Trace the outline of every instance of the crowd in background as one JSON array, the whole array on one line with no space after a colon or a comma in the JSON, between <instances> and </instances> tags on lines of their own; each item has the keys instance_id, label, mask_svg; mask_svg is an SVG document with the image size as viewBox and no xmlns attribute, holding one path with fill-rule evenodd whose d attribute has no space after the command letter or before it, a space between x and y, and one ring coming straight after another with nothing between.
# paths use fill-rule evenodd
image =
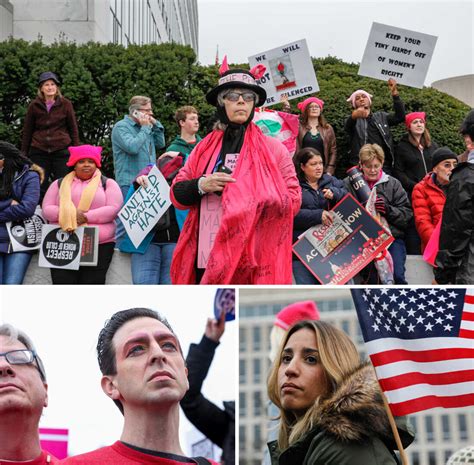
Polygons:
<instances>
[{"instance_id":1,"label":"crowd in background","mask_svg":"<svg viewBox=\"0 0 474 465\"><path fill-rule=\"evenodd\" d=\"M266 91L256 83L261 69L243 70L222 68L218 84L206 95L207 101L216 108L214 129L201 141L198 110L190 105L178 108L174 117L180 133L166 149L163 125L154 115L151 99L145 96L132 96L127 114L114 125L111 136L115 179L108 178L101 173L101 146L81 145L73 105L61 94L58 76L50 70L39 75L38 94L29 105L23 127L21 150L4 141L0 142L1 161L0 222L0 275L3 284L21 284L33 253L12 251L6 223L29 218L41 204L45 219L69 232L82 225L97 226L99 230L98 265L77 270L50 269L53 284L104 284L115 249L131 254L131 271L133 284L292 284L318 284L318 280L291 251L291 246L306 229L319 224L330 225L334 219L330 211L348 192L358 196L348 177L341 181L334 176L340 156L337 151L335 131L324 117L324 100L312 96L298 103L300 120L295 153L290 154L282 143L263 134L252 121L255 109L265 103ZM459 156L446 147L438 147L428 129L429 116L422 112L407 113L395 81L391 78L388 83L393 102L393 112L373 111L372 95L360 88L346 99L353 108L345 123L345 130L350 142L350 163L357 166L368 189L375 194L375 216L389 228L395 240L388 249L393 261L393 283L406 284L405 265L407 254L420 254L432 249L431 238L437 236L439 247L434 273L437 283L472 283L474 254L472 178L474 127L473 110L466 118L460 130L467 151ZM122 206L140 186L147 186L147 174L156 164L171 186L172 205L138 247L133 245L117 215ZM375 284L382 282L373 262L359 273L355 282ZM390 128L404 122L407 131L398 142L394 140ZM283 111L292 112L288 99L282 97ZM453 207L443 215L445 202Z\"/></svg>"}]
</instances>

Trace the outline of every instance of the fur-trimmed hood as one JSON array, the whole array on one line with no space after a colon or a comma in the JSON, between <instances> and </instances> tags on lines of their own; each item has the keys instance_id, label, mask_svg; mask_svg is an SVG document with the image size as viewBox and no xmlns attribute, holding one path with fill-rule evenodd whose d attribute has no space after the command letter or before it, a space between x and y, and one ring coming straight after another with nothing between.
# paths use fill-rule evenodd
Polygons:
<instances>
[{"instance_id":1,"label":"fur-trimmed hood","mask_svg":"<svg viewBox=\"0 0 474 465\"><path fill-rule=\"evenodd\" d=\"M40 180L40 184L42 184L44 180L44 169L38 165L33 163L30 167L30 165L24 165L23 169L15 176L15 180L16 180L23 176L26 172L31 171L36 172L39 176Z\"/></svg>"},{"instance_id":2,"label":"fur-trimmed hood","mask_svg":"<svg viewBox=\"0 0 474 465\"><path fill-rule=\"evenodd\" d=\"M342 381L335 392L321 403L319 419L317 426L323 429L339 441L346 442L352 441L361 442L366 440L373 436L377 436L389 446L396 447L386 410L384 406L381 392L374 369L369 362L359 367ZM407 445L412 442L413 437L407 430L405 425L399 424L399 431L402 441ZM400 418L398 423L403 423L404 418Z\"/></svg>"}]
</instances>

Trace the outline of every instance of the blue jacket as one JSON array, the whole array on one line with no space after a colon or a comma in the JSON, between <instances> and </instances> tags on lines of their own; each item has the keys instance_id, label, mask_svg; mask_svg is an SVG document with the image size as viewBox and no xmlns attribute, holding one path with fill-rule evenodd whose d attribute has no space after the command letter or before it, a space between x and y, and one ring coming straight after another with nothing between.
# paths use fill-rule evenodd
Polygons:
<instances>
[{"instance_id":1,"label":"blue jacket","mask_svg":"<svg viewBox=\"0 0 474 465\"><path fill-rule=\"evenodd\" d=\"M0 200L0 253L9 253L10 240L6 226L7 222L25 219L31 217L34 213L35 209L38 204L40 196L40 178L39 171L34 164L31 168L26 164L20 173L15 176L13 183L12 198ZM17 201L18 205L11 205L13 199Z\"/></svg>"},{"instance_id":2,"label":"blue jacket","mask_svg":"<svg viewBox=\"0 0 474 465\"><path fill-rule=\"evenodd\" d=\"M116 123L112 131L112 143L115 179L119 186L128 186L132 183L139 172L149 164L154 164L156 161L156 148L160 149L165 146L164 129L161 123L157 121L154 126L141 126L130 117L127 114L122 120Z\"/></svg>"},{"instance_id":3,"label":"blue jacket","mask_svg":"<svg viewBox=\"0 0 474 465\"><path fill-rule=\"evenodd\" d=\"M311 227L322 223L322 210L329 210L348 193L342 181L326 173L324 173L319 183L319 187L316 191L306 182L300 182L302 190L302 202L300 210L294 219L293 244L302 233ZM332 200L325 199L321 190L330 188L335 196Z\"/></svg>"}]
</instances>

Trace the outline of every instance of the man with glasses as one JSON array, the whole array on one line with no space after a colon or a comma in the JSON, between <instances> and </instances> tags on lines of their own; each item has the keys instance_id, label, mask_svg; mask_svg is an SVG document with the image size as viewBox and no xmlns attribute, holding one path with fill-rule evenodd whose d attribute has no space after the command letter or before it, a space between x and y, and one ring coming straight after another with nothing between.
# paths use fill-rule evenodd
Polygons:
<instances>
[{"instance_id":1,"label":"man with glasses","mask_svg":"<svg viewBox=\"0 0 474 465\"><path fill-rule=\"evenodd\" d=\"M160 122L154 118L151 99L145 96L133 96L129 103L129 114L115 124L112 131L112 144L115 180L119 184L124 200L127 196L128 190L140 171L150 164L156 164L156 149L162 149L165 145L164 128ZM119 247L125 231L121 222L117 220L116 242Z\"/></svg>"},{"instance_id":2,"label":"man with glasses","mask_svg":"<svg viewBox=\"0 0 474 465\"><path fill-rule=\"evenodd\" d=\"M154 164L156 161L156 149L162 149L165 145L164 128L160 122L154 118L151 100L149 97L141 96L135 96L131 98L129 105L129 114L124 116L122 120L116 123L112 131L112 144L115 175L115 179L121 188L124 199L130 186L134 180L138 173L149 164Z\"/></svg>"},{"instance_id":3,"label":"man with glasses","mask_svg":"<svg viewBox=\"0 0 474 465\"><path fill-rule=\"evenodd\" d=\"M62 463L69 465L175 465L186 463L209 465L216 463L200 457L192 459L185 456L181 448L179 438L179 403L188 389L187 371L180 344L169 323L155 311L145 308L133 308L115 313L106 323L99 336L97 347L98 360L102 375L101 385L105 394L112 399L124 416L124 425L120 440L110 446L101 448L91 452L66 459Z\"/></svg>"},{"instance_id":4,"label":"man with glasses","mask_svg":"<svg viewBox=\"0 0 474 465\"><path fill-rule=\"evenodd\" d=\"M32 342L26 334L10 325L4 323L0 328L0 465L9 464L19 464L42 465L59 463L57 459L47 452L41 449L38 428L39 422L43 409L48 403L46 376L42 362L36 353Z\"/></svg>"}]
</instances>

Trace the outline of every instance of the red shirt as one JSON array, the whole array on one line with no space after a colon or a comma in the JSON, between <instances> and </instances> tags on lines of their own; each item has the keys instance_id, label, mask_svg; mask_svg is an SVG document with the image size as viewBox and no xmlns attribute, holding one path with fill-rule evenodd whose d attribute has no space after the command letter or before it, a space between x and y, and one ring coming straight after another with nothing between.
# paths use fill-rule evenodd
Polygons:
<instances>
[{"instance_id":1,"label":"red shirt","mask_svg":"<svg viewBox=\"0 0 474 465\"><path fill-rule=\"evenodd\" d=\"M55 465L59 464L59 460L46 451L42 451L39 457L30 461L23 461L19 462L11 461L7 461L0 459L0 465L13 465L17 464L26 465Z\"/></svg>"},{"instance_id":2,"label":"red shirt","mask_svg":"<svg viewBox=\"0 0 474 465\"><path fill-rule=\"evenodd\" d=\"M68 458L61 461L60 464L67 465L170 465L197 464L196 461L190 458L173 454L163 453L157 452L156 456L138 451L129 447L118 441L111 446L104 447L91 452ZM218 463L208 459L212 465L219 465Z\"/></svg>"}]
</instances>

